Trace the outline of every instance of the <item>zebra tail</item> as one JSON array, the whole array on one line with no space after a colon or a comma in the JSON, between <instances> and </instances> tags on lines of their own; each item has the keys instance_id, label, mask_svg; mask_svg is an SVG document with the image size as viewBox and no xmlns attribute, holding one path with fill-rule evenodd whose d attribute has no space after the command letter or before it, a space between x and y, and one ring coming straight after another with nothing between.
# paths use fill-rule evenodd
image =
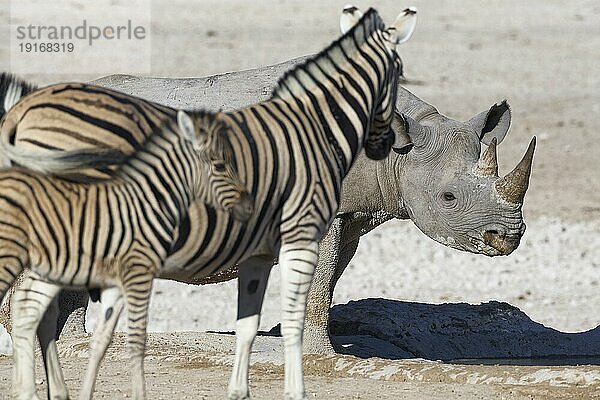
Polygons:
<instances>
[{"instance_id":1,"label":"zebra tail","mask_svg":"<svg viewBox=\"0 0 600 400\"><path fill-rule=\"evenodd\" d=\"M18 102L21 98L37 89L37 86L29 83L9 73L4 72L0 74L0 120L4 114Z\"/></svg>"},{"instance_id":2,"label":"zebra tail","mask_svg":"<svg viewBox=\"0 0 600 400\"><path fill-rule=\"evenodd\" d=\"M26 81L20 79L9 73L4 72L0 74L0 121L8 111L11 108L25 95L37 89L35 85L27 83ZM9 155L5 153L0 153L0 167L7 167L12 165ZM15 133L12 131L11 135ZM6 138L2 138L3 141Z\"/></svg>"},{"instance_id":3,"label":"zebra tail","mask_svg":"<svg viewBox=\"0 0 600 400\"><path fill-rule=\"evenodd\" d=\"M17 121L9 116L2 124L2 131L0 135L0 166L6 166L16 165L28 168L45 174L66 175L75 173L82 169L91 168L105 168L111 165L123 163L129 157L119 150L111 149L87 149L70 151L56 150L28 150L14 144L14 138L17 127ZM24 96L36 90L36 86L7 73L0 73L0 119Z\"/></svg>"},{"instance_id":4,"label":"zebra tail","mask_svg":"<svg viewBox=\"0 0 600 400\"><path fill-rule=\"evenodd\" d=\"M124 163L130 156L117 149L93 149L71 150L67 151L61 150L49 150L45 151L37 149L33 150L25 149L20 146L16 146L8 141L12 134L0 136L0 153L2 153L9 159L11 164L21 166L41 173L53 175L62 175L75 174L79 172L83 169L95 169L106 168L112 165L119 165ZM5 121L6 124L11 121Z\"/></svg>"},{"instance_id":5,"label":"zebra tail","mask_svg":"<svg viewBox=\"0 0 600 400\"><path fill-rule=\"evenodd\" d=\"M53 166L53 170L62 173L71 173L78 172L78 170L92 168L105 168L112 165L120 165L125 163L130 156L122 151L117 149L97 149L92 148L88 149L54 152L48 159L49 165Z\"/></svg>"}]
</instances>

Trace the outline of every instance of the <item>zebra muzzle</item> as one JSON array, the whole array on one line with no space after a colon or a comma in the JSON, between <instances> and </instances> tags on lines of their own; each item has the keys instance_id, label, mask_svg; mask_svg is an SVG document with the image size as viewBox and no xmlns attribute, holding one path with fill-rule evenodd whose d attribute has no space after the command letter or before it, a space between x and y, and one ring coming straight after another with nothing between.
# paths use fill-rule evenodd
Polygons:
<instances>
[{"instance_id":1,"label":"zebra muzzle","mask_svg":"<svg viewBox=\"0 0 600 400\"><path fill-rule=\"evenodd\" d=\"M245 191L241 193L239 200L236 204L231 207L231 213L235 219L241 222L245 222L250 219L254 211L254 201L252 196L247 192Z\"/></svg>"},{"instance_id":2,"label":"zebra muzzle","mask_svg":"<svg viewBox=\"0 0 600 400\"><path fill-rule=\"evenodd\" d=\"M382 160L388 156L394 143L395 137L394 131L390 131L377 140L371 141L367 139L367 141L365 144L365 153L367 157L373 160Z\"/></svg>"}]
</instances>

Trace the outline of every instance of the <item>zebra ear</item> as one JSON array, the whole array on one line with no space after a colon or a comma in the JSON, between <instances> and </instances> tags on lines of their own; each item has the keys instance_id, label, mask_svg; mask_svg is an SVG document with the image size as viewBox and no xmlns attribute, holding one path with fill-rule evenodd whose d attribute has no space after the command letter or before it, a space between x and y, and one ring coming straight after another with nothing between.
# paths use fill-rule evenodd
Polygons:
<instances>
[{"instance_id":1,"label":"zebra ear","mask_svg":"<svg viewBox=\"0 0 600 400\"><path fill-rule=\"evenodd\" d=\"M359 20L363 14L356 6L350 5L345 5L342 11L342 14L340 18L340 29L342 34L347 33Z\"/></svg>"},{"instance_id":2,"label":"zebra ear","mask_svg":"<svg viewBox=\"0 0 600 400\"><path fill-rule=\"evenodd\" d=\"M392 25L387 29L390 34L390 39L394 44L398 45L410 39L415 29L417 20L417 9L414 7L409 7L400 13Z\"/></svg>"},{"instance_id":3,"label":"zebra ear","mask_svg":"<svg viewBox=\"0 0 600 400\"><path fill-rule=\"evenodd\" d=\"M191 117L183 110L179 110L177 114L177 120L178 126L182 133L185 139L197 145L198 139L194 123Z\"/></svg>"}]
</instances>

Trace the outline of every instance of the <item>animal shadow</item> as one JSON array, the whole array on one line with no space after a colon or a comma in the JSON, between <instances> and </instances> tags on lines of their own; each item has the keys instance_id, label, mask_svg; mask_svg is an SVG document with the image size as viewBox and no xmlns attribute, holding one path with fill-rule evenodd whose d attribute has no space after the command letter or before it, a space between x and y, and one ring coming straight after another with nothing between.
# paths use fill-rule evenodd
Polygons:
<instances>
[{"instance_id":1,"label":"animal shadow","mask_svg":"<svg viewBox=\"0 0 600 400\"><path fill-rule=\"evenodd\" d=\"M476 305L464 303L436 304L419 303L377 298L354 301L332 307L330 315L330 329L333 344L337 352L363 358L376 357L391 359L421 358L456 363L528 365L576 365L587 364L600 365L600 327L582 333L565 333L545 326L532 320L523 312L510 304L494 301Z\"/></svg>"}]
</instances>

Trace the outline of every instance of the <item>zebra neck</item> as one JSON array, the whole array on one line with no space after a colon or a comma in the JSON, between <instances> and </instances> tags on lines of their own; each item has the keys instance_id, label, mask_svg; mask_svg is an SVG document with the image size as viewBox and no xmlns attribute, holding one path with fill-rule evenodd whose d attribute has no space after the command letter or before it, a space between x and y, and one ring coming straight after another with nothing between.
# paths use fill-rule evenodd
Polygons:
<instances>
[{"instance_id":1,"label":"zebra neck","mask_svg":"<svg viewBox=\"0 0 600 400\"><path fill-rule=\"evenodd\" d=\"M169 132L169 134L152 134L144 145L143 149L137 151L122 167L118 176L137 192L143 192L144 197L151 200L153 211L173 229L178 226L184 216L196 193L194 187L199 181L199 169L192 147L175 133Z\"/></svg>"},{"instance_id":2,"label":"zebra neck","mask_svg":"<svg viewBox=\"0 0 600 400\"><path fill-rule=\"evenodd\" d=\"M378 101L385 78L385 66L383 60L389 56L382 45L382 35L383 23L376 13L371 12L362 19L362 23L357 25L349 32L322 52L287 73L280 81L273 93L273 99L280 99L297 108L300 113L304 114L313 126L312 132L322 132L329 143L336 151L341 167L347 174L358 153L362 149L367 132L373 118L374 108Z\"/></svg>"},{"instance_id":3,"label":"zebra neck","mask_svg":"<svg viewBox=\"0 0 600 400\"><path fill-rule=\"evenodd\" d=\"M296 85L292 85L293 97L282 98L296 113L300 115L309 127L309 131L313 136L309 139L325 142L335 155L338 161L341 171L347 174L364 144L365 138L373 117L374 106L377 102L377 92L380 86L380 81L369 81L368 86L373 90L365 91L356 90L358 82L351 77L352 63L347 63L342 67L347 67L349 71L339 68L340 74L334 79L326 78L322 75L320 81L316 75L303 75Z\"/></svg>"}]
</instances>

